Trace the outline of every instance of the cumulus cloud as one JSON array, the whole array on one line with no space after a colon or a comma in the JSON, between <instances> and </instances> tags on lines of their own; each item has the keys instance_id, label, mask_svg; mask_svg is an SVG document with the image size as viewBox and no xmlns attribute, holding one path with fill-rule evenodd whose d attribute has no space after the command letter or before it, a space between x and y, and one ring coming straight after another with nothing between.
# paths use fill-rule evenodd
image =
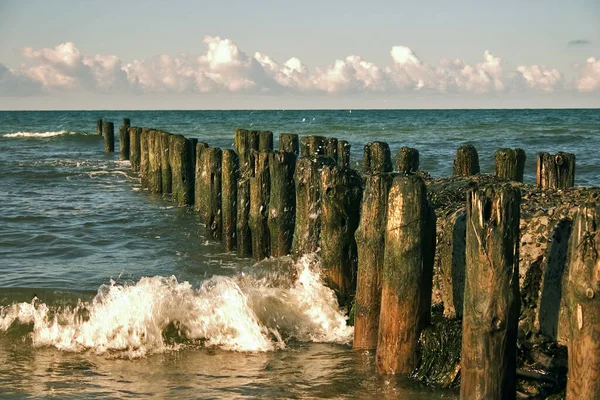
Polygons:
<instances>
[{"instance_id":1,"label":"cumulus cloud","mask_svg":"<svg viewBox=\"0 0 600 400\"><path fill-rule=\"evenodd\" d=\"M575 90L583 92L600 91L600 62L593 58L588 59L585 65L579 67L579 78L567 82L563 74L555 69L539 65L521 65L515 69L507 67L503 59L487 50L483 52L481 61L472 64L460 59L444 58L433 64L424 61L409 47L400 45L390 48L388 66L379 66L355 54L337 60L325 67L308 68L297 56L280 63L264 53L247 54L232 40L215 36L206 36L202 42L200 51L194 54L162 55L123 64L115 55L88 55L82 52L71 41L52 48L35 49L28 47L22 49L23 64L15 70L0 65L0 86L6 94L9 86L13 92L19 87L50 92L58 90L69 91L83 90L104 92L121 91L164 93L211 93L216 92L247 93L323 93L333 95L351 93L397 93L402 92L487 94L529 90L548 93L560 90Z\"/></svg>"}]
</instances>

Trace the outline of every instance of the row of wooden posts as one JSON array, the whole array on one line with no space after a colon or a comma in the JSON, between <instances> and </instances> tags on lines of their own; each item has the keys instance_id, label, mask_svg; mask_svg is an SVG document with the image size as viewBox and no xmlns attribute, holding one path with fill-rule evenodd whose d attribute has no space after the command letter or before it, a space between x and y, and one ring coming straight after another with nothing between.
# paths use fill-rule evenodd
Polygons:
<instances>
[{"instance_id":1,"label":"row of wooden posts","mask_svg":"<svg viewBox=\"0 0 600 400\"><path fill-rule=\"evenodd\" d=\"M299 137L294 134L281 134L279 152L273 152L273 132L234 129L234 150L213 148L202 142L159 130L129 126L129 119L121 127L121 159L130 159L132 171L139 171L142 186L150 192L168 194L181 206L195 206L206 226L207 236L222 242L226 250L258 260L291 254L295 256L318 252L325 281L344 303L355 293L355 331L353 347L357 349L376 349L376 368L383 374L408 374L417 366L419 334L430 322L433 265L436 246L436 214L428 202L425 181L417 174L419 151L403 147L398 153L394 169L389 146L383 142L368 143L364 149L362 176L350 167L350 145L346 141L319 136ZM518 263L519 249L520 189L509 183L472 189L468 195L466 209L466 273L463 306L463 338L461 369L461 398L498 399L515 398L517 328L520 311ZM600 398L600 310L596 294L600 269L592 249L600 249L600 240L596 230L600 223L600 207L596 204L581 208L574 224L567 284L563 289L572 321L568 391L570 398ZM574 156L565 152L552 155L541 153L538 157L538 183L545 187L567 188L574 183ZM496 153L496 175L522 181L525 156L523 150L503 149ZM478 156L474 146L464 146L458 149L454 163L454 175L468 175L479 172ZM114 140L112 123L103 123L105 141ZM108 143L105 151L114 151L114 144Z\"/></svg>"}]
</instances>

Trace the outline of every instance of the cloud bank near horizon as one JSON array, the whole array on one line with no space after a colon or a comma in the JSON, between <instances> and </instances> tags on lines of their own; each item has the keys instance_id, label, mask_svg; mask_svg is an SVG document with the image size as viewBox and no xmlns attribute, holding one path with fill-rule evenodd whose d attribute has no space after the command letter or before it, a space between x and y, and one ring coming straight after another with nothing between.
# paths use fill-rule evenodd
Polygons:
<instances>
[{"instance_id":1,"label":"cloud bank near horizon","mask_svg":"<svg viewBox=\"0 0 600 400\"><path fill-rule=\"evenodd\" d=\"M62 43L53 48L34 49L27 46L20 51L24 61L18 68L12 69L0 63L0 95L20 96L61 91L87 91L97 93L215 93L220 92L262 94L327 94L334 95L354 93L463 93L480 95L494 93L516 93L530 91L541 93L568 92L600 92L600 60L590 56L584 63L574 65L576 77L567 80L562 72L542 65L521 65L514 69L507 68L503 59L486 50L481 61L474 65L461 60L443 58L436 64L429 64L421 60L409 46L393 46L390 52L391 64L387 66L378 66L355 55L336 60L329 66L310 69L295 56L280 64L264 53L257 52L251 56L242 51L234 41L216 36L206 36L203 41L206 49L201 55L182 54L177 56L162 55L125 64L115 55L88 55L81 52L73 42Z\"/></svg>"}]
</instances>

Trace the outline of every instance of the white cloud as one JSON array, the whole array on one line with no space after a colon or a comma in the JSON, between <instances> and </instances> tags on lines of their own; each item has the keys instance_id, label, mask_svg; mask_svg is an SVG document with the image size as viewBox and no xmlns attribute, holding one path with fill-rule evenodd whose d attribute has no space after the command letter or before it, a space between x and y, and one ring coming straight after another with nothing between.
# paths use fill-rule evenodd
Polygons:
<instances>
[{"instance_id":1,"label":"white cloud","mask_svg":"<svg viewBox=\"0 0 600 400\"><path fill-rule=\"evenodd\" d=\"M549 69L544 66L533 65L531 66L520 66L516 69L524 81L526 86L529 88L535 89L550 93L560 88L563 84L564 79L562 74L557 69Z\"/></svg>"},{"instance_id":2,"label":"white cloud","mask_svg":"<svg viewBox=\"0 0 600 400\"><path fill-rule=\"evenodd\" d=\"M581 68L580 72L580 76L576 83L577 89L582 92L587 92L600 91L600 61L593 57L589 57L586 62Z\"/></svg>"}]
</instances>

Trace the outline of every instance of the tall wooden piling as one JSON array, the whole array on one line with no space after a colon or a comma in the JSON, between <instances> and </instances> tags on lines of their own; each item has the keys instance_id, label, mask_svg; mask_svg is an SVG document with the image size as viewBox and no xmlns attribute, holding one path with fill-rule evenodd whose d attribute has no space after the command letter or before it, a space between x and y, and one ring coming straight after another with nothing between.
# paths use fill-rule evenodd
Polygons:
<instances>
[{"instance_id":1,"label":"tall wooden piling","mask_svg":"<svg viewBox=\"0 0 600 400\"><path fill-rule=\"evenodd\" d=\"M441 286L441 297L444 307L444 315L446 318L453 319L457 317L462 317L466 258L466 210L462 208L445 217L445 226L441 229L440 236L438 236L436 266L440 274Z\"/></svg>"},{"instance_id":2,"label":"tall wooden piling","mask_svg":"<svg viewBox=\"0 0 600 400\"><path fill-rule=\"evenodd\" d=\"M565 301L569 322L568 361L568 374L566 398L570 400L581 399L600 399L600 263L598 255L600 251L600 203L597 201L580 207L575 217L574 225L569 244L569 260L567 273L565 279Z\"/></svg>"},{"instance_id":3,"label":"tall wooden piling","mask_svg":"<svg viewBox=\"0 0 600 400\"><path fill-rule=\"evenodd\" d=\"M205 222L208 214L207 208L207 204L204 200L206 193L204 193L207 189L206 185L201 183L204 181L203 176L206 172L204 168L206 166L199 161L202 159L202 152L210 146L204 142L198 142L195 147L195 167L194 174L195 178L194 197L194 209L199 214L201 221Z\"/></svg>"},{"instance_id":4,"label":"tall wooden piling","mask_svg":"<svg viewBox=\"0 0 600 400\"><path fill-rule=\"evenodd\" d=\"M240 168L240 173L237 190L237 204L236 227L236 241L237 255L240 257L252 257L252 237L249 225L250 205L250 177L247 171L244 175Z\"/></svg>"},{"instance_id":5,"label":"tall wooden piling","mask_svg":"<svg viewBox=\"0 0 600 400\"><path fill-rule=\"evenodd\" d=\"M479 159L477 151L473 145L463 145L457 149L456 154L454 161L453 168L453 176L469 176L474 175L479 173L480 171Z\"/></svg>"},{"instance_id":6,"label":"tall wooden piling","mask_svg":"<svg viewBox=\"0 0 600 400\"><path fill-rule=\"evenodd\" d=\"M114 152L115 137L114 136L114 123L112 122L104 122L103 125L104 142L105 146L105 152Z\"/></svg>"},{"instance_id":7,"label":"tall wooden piling","mask_svg":"<svg viewBox=\"0 0 600 400\"><path fill-rule=\"evenodd\" d=\"M524 150L520 148L511 149L505 148L496 151L494 169L495 175L501 178L513 181L523 182L524 169L526 158L526 154Z\"/></svg>"},{"instance_id":8,"label":"tall wooden piling","mask_svg":"<svg viewBox=\"0 0 600 400\"><path fill-rule=\"evenodd\" d=\"M280 152L271 154L269 160L270 182L270 196L268 218L268 224L270 235L270 241L271 256L276 257L281 257L290 254L292 246L295 217L295 206L296 196L295 191L294 176L296 161L296 153L281 151Z\"/></svg>"},{"instance_id":9,"label":"tall wooden piling","mask_svg":"<svg viewBox=\"0 0 600 400\"><path fill-rule=\"evenodd\" d=\"M199 209L203 211L200 216L206 226L206 236L211 239L220 240L222 236L222 213L221 209L222 203L222 187L221 183L222 177L222 152L220 148L213 148L209 147L202 150L196 164L199 165L200 172L199 177L197 174L195 184L196 192L195 205L198 210L198 205L203 205Z\"/></svg>"},{"instance_id":10,"label":"tall wooden piling","mask_svg":"<svg viewBox=\"0 0 600 400\"><path fill-rule=\"evenodd\" d=\"M101 118L97 120L96 129L96 133L99 135L103 135L103 121Z\"/></svg>"},{"instance_id":11,"label":"tall wooden piling","mask_svg":"<svg viewBox=\"0 0 600 400\"><path fill-rule=\"evenodd\" d=\"M256 261L262 260L270 255L270 240L268 222L269 201L270 193L270 183L269 160L271 153L262 151L254 153L255 166L254 171L254 176L250 178L250 211L248 224L251 232L252 248L252 255Z\"/></svg>"},{"instance_id":12,"label":"tall wooden piling","mask_svg":"<svg viewBox=\"0 0 600 400\"><path fill-rule=\"evenodd\" d=\"M120 159L121 161L125 160L129 160L130 156L130 138L128 130L129 126L121 125L119 128L119 139Z\"/></svg>"},{"instance_id":13,"label":"tall wooden piling","mask_svg":"<svg viewBox=\"0 0 600 400\"><path fill-rule=\"evenodd\" d=\"M321 224L321 210L320 175L322 167L335 165L334 159L324 156L302 156L297 160L294 178L296 195L296 211L294 233L292 249L292 254L297 257L317 251L319 249Z\"/></svg>"},{"instance_id":14,"label":"tall wooden piling","mask_svg":"<svg viewBox=\"0 0 600 400\"><path fill-rule=\"evenodd\" d=\"M253 161L251 161L251 154L252 150L258 150L259 144L259 140L258 131L251 131L244 129L236 128L234 132L234 146L239 158L239 166L241 175L246 175L247 171L253 168Z\"/></svg>"},{"instance_id":15,"label":"tall wooden piling","mask_svg":"<svg viewBox=\"0 0 600 400\"><path fill-rule=\"evenodd\" d=\"M222 243L226 251L232 251L236 249L237 241L236 235L237 225L237 190L239 171L238 157L234 150L228 149L223 149L222 154L222 177L221 181L222 193L221 200L222 222Z\"/></svg>"},{"instance_id":16,"label":"tall wooden piling","mask_svg":"<svg viewBox=\"0 0 600 400\"><path fill-rule=\"evenodd\" d=\"M418 342L421 331L429 324L433 273L433 257L435 250L435 215L426 198L426 187L424 181L416 175L396 176L389 191L385 244L381 306L376 361L377 372L388 374L409 374L418 364Z\"/></svg>"},{"instance_id":17,"label":"tall wooden piling","mask_svg":"<svg viewBox=\"0 0 600 400\"><path fill-rule=\"evenodd\" d=\"M258 134L259 141L258 144L258 149L259 151L268 152L273 151L273 133L270 131L259 131Z\"/></svg>"},{"instance_id":18,"label":"tall wooden piling","mask_svg":"<svg viewBox=\"0 0 600 400\"><path fill-rule=\"evenodd\" d=\"M335 166L324 166L320 175L321 209L321 251L322 269L324 276L324 280L328 287L334 290L341 304L347 304L350 294L354 293L356 285L357 251L354 234L359 224L360 205L362 196L361 177L356 171L345 168Z\"/></svg>"},{"instance_id":19,"label":"tall wooden piling","mask_svg":"<svg viewBox=\"0 0 600 400\"><path fill-rule=\"evenodd\" d=\"M141 135L142 129L138 127L130 127L128 130L130 138L130 154L131 170L135 172L140 172L141 143Z\"/></svg>"},{"instance_id":20,"label":"tall wooden piling","mask_svg":"<svg viewBox=\"0 0 600 400\"><path fill-rule=\"evenodd\" d=\"M545 152L538 153L537 166L536 183L544 188L553 189L563 189L573 187L575 178L575 155L571 153L567 153L561 152L551 155Z\"/></svg>"},{"instance_id":21,"label":"tall wooden piling","mask_svg":"<svg viewBox=\"0 0 600 400\"><path fill-rule=\"evenodd\" d=\"M194 169L192 164L193 156L192 142L181 135L171 135L169 138L169 159L172 175L172 189L173 201L180 206L192 205L194 200Z\"/></svg>"},{"instance_id":22,"label":"tall wooden piling","mask_svg":"<svg viewBox=\"0 0 600 400\"><path fill-rule=\"evenodd\" d=\"M150 129L143 127L140 136L140 169L139 171L140 175L140 179L142 188L148 188L149 164L149 135Z\"/></svg>"},{"instance_id":23,"label":"tall wooden piling","mask_svg":"<svg viewBox=\"0 0 600 400\"><path fill-rule=\"evenodd\" d=\"M170 134L165 131L159 131L156 133L158 144L158 150L160 154L160 160L159 158L161 173L161 178L162 190L161 190L163 194L172 194L172 175L171 166L169 160L169 140Z\"/></svg>"},{"instance_id":24,"label":"tall wooden piling","mask_svg":"<svg viewBox=\"0 0 600 400\"><path fill-rule=\"evenodd\" d=\"M417 172L419 169L419 151L416 149L408 147L401 147L398 151L396 155L396 171L405 174Z\"/></svg>"},{"instance_id":25,"label":"tall wooden piling","mask_svg":"<svg viewBox=\"0 0 600 400\"><path fill-rule=\"evenodd\" d=\"M355 235L358 256L357 269L357 285L355 301L354 337L353 344L353 349L375 349L377 345L382 283L382 279L385 245L385 236L388 196L393 177L391 174L365 175L365 186L360 214L360 223Z\"/></svg>"},{"instance_id":26,"label":"tall wooden piling","mask_svg":"<svg viewBox=\"0 0 600 400\"><path fill-rule=\"evenodd\" d=\"M322 136L314 135L306 137L302 137L301 142L301 150L302 156L312 155L313 156L320 155L324 155L326 150L326 138Z\"/></svg>"},{"instance_id":27,"label":"tall wooden piling","mask_svg":"<svg viewBox=\"0 0 600 400\"><path fill-rule=\"evenodd\" d=\"M389 146L386 142L377 141L368 143L364 146L363 159L363 174L373 174L391 172L393 167L392 166L390 151Z\"/></svg>"},{"instance_id":28,"label":"tall wooden piling","mask_svg":"<svg viewBox=\"0 0 600 400\"><path fill-rule=\"evenodd\" d=\"M285 133L281 133L279 141L279 147L280 151L286 152L293 153L297 155L299 154L299 138L297 134Z\"/></svg>"},{"instance_id":29,"label":"tall wooden piling","mask_svg":"<svg viewBox=\"0 0 600 400\"><path fill-rule=\"evenodd\" d=\"M345 140L338 140L337 160L338 166L342 168L350 168L350 154L351 146L349 142Z\"/></svg>"},{"instance_id":30,"label":"tall wooden piling","mask_svg":"<svg viewBox=\"0 0 600 400\"><path fill-rule=\"evenodd\" d=\"M520 306L519 283L519 242L520 190L508 184L472 189L467 196L466 267L463 322L461 374L461 399L516 399L516 343Z\"/></svg>"},{"instance_id":31,"label":"tall wooden piling","mask_svg":"<svg viewBox=\"0 0 600 400\"><path fill-rule=\"evenodd\" d=\"M147 187L150 193L162 193L162 174L161 161L160 141L159 132L155 130L150 130L148 133L148 160L149 166L148 170Z\"/></svg>"}]
</instances>

